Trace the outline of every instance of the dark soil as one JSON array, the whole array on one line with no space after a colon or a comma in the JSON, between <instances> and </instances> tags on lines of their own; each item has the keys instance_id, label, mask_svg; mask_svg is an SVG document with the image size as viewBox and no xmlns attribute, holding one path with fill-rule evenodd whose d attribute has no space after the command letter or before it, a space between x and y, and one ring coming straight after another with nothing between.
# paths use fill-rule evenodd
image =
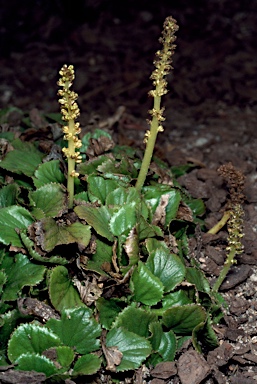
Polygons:
<instances>
[{"instance_id":1,"label":"dark soil","mask_svg":"<svg viewBox=\"0 0 257 384\"><path fill-rule=\"evenodd\" d=\"M257 241L256 237L257 225L257 129L257 52L256 47L257 1L223 0L190 0L150 2L145 0L115 1L99 0L95 1L27 0L21 4L14 0L10 0L1 6L0 27L0 107L14 106L29 111L32 117L37 115L35 108L44 112L58 112L59 108L56 97L58 72L64 63L73 64L76 70L76 81L74 87L79 95L79 104L82 112L81 121L83 127L98 126L112 130L116 142L141 147L146 125L147 110L152 106L147 94L151 87L150 77L155 52L159 49L158 39L165 17L171 15L176 18L180 27L178 34L173 73L169 78L169 92L164 101L166 109L165 131L158 138L156 153L171 165L189 162L195 165L194 169L180 180L194 198L203 198L207 208L206 224L209 229L221 218L227 196L227 189L216 169L221 165L230 162L246 176L245 199L244 250L222 286L222 292L229 305L225 318L215 330L220 338L220 347L201 356L195 352L190 344L179 354L175 362L163 364L151 371L141 369L136 372L133 379L127 379L126 383L180 384L252 384L257 383ZM199 234L196 240L191 242L191 254L198 259L207 275L214 280L224 263L227 234L226 228L217 235ZM14 113L9 116L9 127L19 123L19 114ZM101 378L100 382L107 382L107 378ZM33 383L29 378L24 383Z\"/></svg>"}]
</instances>

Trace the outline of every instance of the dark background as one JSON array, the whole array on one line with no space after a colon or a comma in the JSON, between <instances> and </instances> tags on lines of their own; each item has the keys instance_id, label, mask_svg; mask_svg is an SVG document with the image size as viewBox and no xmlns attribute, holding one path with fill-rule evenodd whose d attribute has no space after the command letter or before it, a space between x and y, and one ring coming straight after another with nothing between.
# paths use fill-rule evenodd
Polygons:
<instances>
[{"instance_id":1,"label":"dark background","mask_svg":"<svg viewBox=\"0 0 257 384\"><path fill-rule=\"evenodd\" d=\"M59 70L64 63L75 65L76 74L75 90L80 94L79 103L86 119L93 113L99 113L106 116L113 113L119 105L125 105L128 111L138 117L145 118L150 104L147 93L151 88L149 77L153 69L154 54L160 47L158 40L165 17L171 15L176 18L180 28L177 34L177 47L174 59L174 71L168 78L170 91L165 102L167 109L181 110L188 107L198 107L196 117L207 110L214 114L216 109L226 105L249 106L255 109L257 100L257 61L256 48L257 2L253 0L249 1L229 0L177 0L149 2L145 0L132 1L82 0L65 1L57 0L29 0L21 2L10 0L5 2L1 1L0 24L0 108L14 105L23 109L30 109L34 107L51 112L58 111L56 82Z\"/></svg>"}]
</instances>

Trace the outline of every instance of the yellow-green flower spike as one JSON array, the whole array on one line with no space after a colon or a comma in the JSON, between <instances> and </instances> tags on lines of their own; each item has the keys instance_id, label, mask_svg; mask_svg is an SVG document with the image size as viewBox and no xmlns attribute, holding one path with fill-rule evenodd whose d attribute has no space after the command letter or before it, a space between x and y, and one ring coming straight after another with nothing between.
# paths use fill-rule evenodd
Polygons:
<instances>
[{"instance_id":1,"label":"yellow-green flower spike","mask_svg":"<svg viewBox=\"0 0 257 384\"><path fill-rule=\"evenodd\" d=\"M149 91L149 96L154 97L154 106L149 112L152 118L150 122L150 130L147 130L144 140L146 147L141 167L136 184L137 191L141 191L144 184L151 160L158 132L163 132L162 122L166 119L163 116L164 108L161 108L161 97L167 93L167 82L164 77L172 70L172 58L176 46L173 44L176 39L175 33L177 32L178 28L176 21L171 16L166 18L163 27L162 37L159 40L162 45L162 50L158 50L156 54L156 59L154 62L155 68L150 78L153 80L153 85L156 89Z\"/></svg>"},{"instance_id":2,"label":"yellow-green flower spike","mask_svg":"<svg viewBox=\"0 0 257 384\"><path fill-rule=\"evenodd\" d=\"M71 209L73 205L74 191L74 178L79 176L79 172L76 172L75 167L76 163L79 163L83 160L78 150L82 145L82 143L78 136L81 131L79 123L74 121L80 116L80 111L76 101L78 96L75 92L70 90L70 86L71 87L75 78L74 66L70 65L68 66L65 64L61 69L59 73L61 76L57 84L62 88L57 92L60 97L59 102L61 106L62 119L68 123L62 128L64 135L64 139L68 141L68 148L63 148L62 150L68 162L67 188L69 196L69 201L68 205Z\"/></svg>"}]
</instances>

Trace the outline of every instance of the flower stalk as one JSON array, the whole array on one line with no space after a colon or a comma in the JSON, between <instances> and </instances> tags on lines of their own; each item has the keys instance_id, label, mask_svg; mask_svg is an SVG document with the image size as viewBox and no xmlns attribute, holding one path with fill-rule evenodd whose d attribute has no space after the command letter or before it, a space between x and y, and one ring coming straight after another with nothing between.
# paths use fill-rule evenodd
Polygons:
<instances>
[{"instance_id":1,"label":"flower stalk","mask_svg":"<svg viewBox=\"0 0 257 384\"><path fill-rule=\"evenodd\" d=\"M74 71L74 67L71 65L67 66L66 63L61 69L59 73L61 77L58 82L58 85L63 88L58 91L58 95L62 97L58 100L61 106L62 119L67 123L62 128L64 135L64 139L68 141L68 147L64 147L62 150L64 154L68 161L67 181L68 201L68 205L69 209L73 207L74 191L74 178L79 176L79 173L75 170L76 163L81 163L82 159L80 154L79 149L82 145L81 140L77 137L81 131L79 124L76 120L80 114L79 108L76 102L78 95L74 92L69 89L72 85L75 77Z\"/></svg>"},{"instance_id":2,"label":"flower stalk","mask_svg":"<svg viewBox=\"0 0 257 384\"><path fill-rule=\"evenodd\" d=\"M244 199L243 188L244 190L244 182L245 178L243 174L239 171L235 169L231 163L223 165L217 170L223 177L227 182L229 187L230 199L227 204L227 210L223 217L226 216L224 220L227 219L228 233L228 245L226 248L227 254L227 258L217 280L215 282L213 288L212 287L213 292L218 292L218 291L226 276L231 266L236 263L235 256L242 253L244 248L242 242L242 237L244 236L243 229L243 220L244 212L242 206ZM208 233L217 233L213 231Z\"/></svg>"},{"instance_id":3,"label":"flower stalk","mask_svg":"<svg viewBox=\"0 0 257 384\"><path fill-rule=\"evenodd\" d=\"M145 181L152 157L158 132L162 132L164 130L162 124L165 119L163 116L164 108L161 108L161 97L167 93L167 82L164 77L172 70L172 58L176 45L173 44L176 39L175 33L177 32L178 28L176 21L171 16L166 18L163 27L162 37L159 40L163 46L162 50L157 51L156 56L156 60L154 61L155 69L150 77L153 81L154 89L149 92L149 96L154 97L154 104L153 109L149 111L152 118L148 123L150 124L150 130L147 130L144 141L146 143L146 147L142 163L136 184L137 191L141 191Z\"/></svg>"}]
</instances>

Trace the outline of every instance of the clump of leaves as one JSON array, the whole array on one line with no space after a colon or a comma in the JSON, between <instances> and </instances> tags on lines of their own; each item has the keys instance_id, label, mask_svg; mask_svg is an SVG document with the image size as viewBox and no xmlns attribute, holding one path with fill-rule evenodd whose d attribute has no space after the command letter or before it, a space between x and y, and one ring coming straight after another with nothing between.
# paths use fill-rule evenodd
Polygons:
<instances>
[{"instance_id":1,"label":"clump of leaves","mask_svg":"<svg viewBox=\"0 0 257 384\"><path fill-rule=\"evenodd\" d=\"M153 365L165 361L172 361L185 340L190 339L197 350L201 351L202 346L210 348L217 346L217 340L211 324L217 322L222 316L217 299L219 294L213 294L206 278L189 254L188 241L205 210L203 201L191 198L178 184L171 170L160 161L154 160L143 177L143 185L137 183L141 160L132 148L115 146L105 132L99 130L94 135L94 143L98 141L98 155L94 156L90 138L79 141L80 155L76 171L69 169L73 176L72 197L67 193L65 164L60 156L51 154L42 152L39 142L28 143L13 137L4 138L5 147L0 164L2 170L0 196L0 256L1 260L0 283L0 323L1 365L13 364L18 370L43 372L47 381L59 380L97 373L101 367L110 373L122 372L136 369L143 364ZM160 114L154 113L153 130L158 131ZM79 130L73 120L70 129ZM88 151L91 158L81 162ZM158 86L160 80L155 75L154 80ZM65 127L65 136L70 132Z\"/></svg>"}]
</instances>

